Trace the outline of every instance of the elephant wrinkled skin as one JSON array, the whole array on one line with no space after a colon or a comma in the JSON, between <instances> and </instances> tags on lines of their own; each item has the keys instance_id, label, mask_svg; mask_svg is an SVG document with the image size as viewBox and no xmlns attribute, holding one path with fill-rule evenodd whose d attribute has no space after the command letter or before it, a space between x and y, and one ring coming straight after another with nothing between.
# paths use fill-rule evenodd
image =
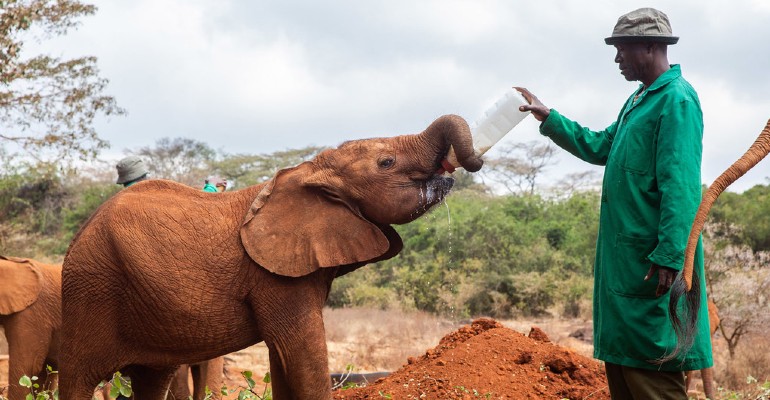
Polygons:
<instances>
[{"instance_id":1,"label":"elephant wrinkled skin","mask_svg":"<svg viewBox=\"0 0 770 400\"><path fill-rule=\"evenodd\" d=\"M57 371L59 360L59 345L61 326L61 276L62 266L58 264L47 264L31 259L0 256L0 323L4 328L9 347L9 385L7 394L0 392L12 400L25 398L29 390L19 385L19 379L22 375L39 377L39 382L45 382L48 376L47 365ZM194 389L191 394L188 388L188 370L194 366L181 365L175 375L171 392L178 399L186 399L192 395L195 400L203 399L205 393L204 389L207 385L212 391L212 399L222 398L218 390L222 385L224 378L222 374L223 358L219 358L198 363L194 367L201 369L193 374ZM57 386L54 378L52 387ZM215 374L218 367L219 375Z\"/></svg>"},{"instance_id":2,"label":"elephant wrinkled skin","mask_svg":"<svg viewBox=\"0 0 770 400\"><path fill-rule=\"evenodd\" d=\"M315 159L278 172L269 182L233 192L210 194L169 181L155 180L141 182L120 192L99 208L72 241L65 258L63 272L63 335L60 398L89 400L94 386L111 371L119 369L131 377L136 399L163 399L175 367L221 356L264 340L268 348L274 400L330 398L330 384L322 311L334 278L364 265L396 256L402 247L401 239L390 225L410 222L444 199L454 180L435 174L451 145L462 166L471 173L480 169L483 161L474 153L468 124L460 117L449 115L439 118L420 134L350 141L318 155Z\"/></svg>"}]
</instances>

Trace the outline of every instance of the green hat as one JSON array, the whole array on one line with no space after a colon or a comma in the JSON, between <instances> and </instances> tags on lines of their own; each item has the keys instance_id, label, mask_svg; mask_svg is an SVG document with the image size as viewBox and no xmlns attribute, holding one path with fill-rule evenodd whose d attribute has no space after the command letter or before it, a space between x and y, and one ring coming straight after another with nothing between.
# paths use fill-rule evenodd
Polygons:
<instances>
[{"instance_id":1,"label":"green hat","mask_svg":"<svg viewBox=\"0 0 770 400\"><path fill-rule=\"evenodd\" d=\"M118 174L117 184L125 184L136 180L148 174L148 170L143 160L137 156L128 156L119 161L116 166Z\"/></svg>"},{"instance_id":2,"label":"green hat","mask_svg":"<svg viewBox=\"0 0 770 400\"><path fill-rule=\"evenodd\" d=\"M658 10L651 8L641 8L623 15L619 18L612 32L612 36L605 38L605 43L609 45L614 45L620 43L647 42L654 42L668 44L674 44L678 42L679 37L673 36L671 26L668 18L666 14Z\"/></svg>"}]
</instances>

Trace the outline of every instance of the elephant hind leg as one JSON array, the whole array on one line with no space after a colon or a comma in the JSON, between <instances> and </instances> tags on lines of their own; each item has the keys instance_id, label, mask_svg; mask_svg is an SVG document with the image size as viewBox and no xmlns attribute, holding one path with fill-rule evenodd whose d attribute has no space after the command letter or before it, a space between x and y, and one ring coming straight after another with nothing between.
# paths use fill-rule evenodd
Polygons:
<instances>
[{"instance_id":1,"label":"elephant hind leg","mask_svg":"<svg viewBox=\"0 0 770 400\"><path fill-rule=\"evenodd\" d=\"M224 383L224 357L218 357L198 364L191 367L194 385L193 396L194 400L205 400L207 386L211 392L211 399L218 400L222 398L221 389Z\"/></svg>"},{"instance_id":2,"label":"elephant hind leg","mask_svg":"<svg viewBox=\"0 0 770 400\"><path fill-rule=\"evenodd\" d=\"M175 372L170 385L168 398L171 400L187 400L191 395L189 387L189 378L190 366L187 364L182 364Z\"/></svg>"},{"instance_id":3,"label":"elephant hind leg","mask_svg":"<svg viewBox=\"0 0 770 400\"><path fill-rule=\"evenodd\" d=\"M59 372L59 399L64 400L89 400L93 398L95 389L101 381L101 378L97 377L92 377L85 373L70 373L69 369L64 369Z\"/></svg>"},{"instance_id":4,"label":"elephant hind leg","mask_svg":"<svg viewBox=\"0 0 770 400\"><path fill-rule=\"evenodd\" d=\"M152 368L144 366L133 365L133 366L126 368L126 375L130 377L133 394L133 398L144 400L164 400L168 392L171 381L178 368L177 366L166 368Z\"/></svg>"}]
</instances>

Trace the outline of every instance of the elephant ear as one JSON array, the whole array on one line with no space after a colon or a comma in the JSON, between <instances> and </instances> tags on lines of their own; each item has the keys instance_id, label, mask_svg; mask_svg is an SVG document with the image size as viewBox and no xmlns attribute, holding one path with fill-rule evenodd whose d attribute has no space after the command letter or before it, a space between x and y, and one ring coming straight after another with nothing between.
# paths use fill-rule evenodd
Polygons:
<instances>
[{"instance_id":1,"label":"elephant ear","mask_svg":"<svg viewBox=\"0 0 770 400\"><path fill-rule=\"evenodd\" d=\"M400 237L392 244L392 232L385 235L379 227L366 219L355 209L330 192L328 184L322 188L309 176L308 167L304 164L298 167L280 171L257 195L245 217L240 233L242 243L249 256L257 263L269 271L283 276L298 277L309 274L321 268L328 268L356 264L363 265L374 259L392 252L394 245L400 251ZM323 180L330 182L333 178L325 175Z\"/></svg>"},{"instance_id":2,"label":"elephant ear","mask_svg":"<svg viewBox=\"0 0 770 400\"><path fill-rule=\"evenodd\" d=\"M2 290L0 290L0 315L7 315L18 312L27 308L36 301L41 289L41 276L37 267L33 264L31 260L12 257L0 256L0 282L2 282Z\"/></svg>"}]
</instances>

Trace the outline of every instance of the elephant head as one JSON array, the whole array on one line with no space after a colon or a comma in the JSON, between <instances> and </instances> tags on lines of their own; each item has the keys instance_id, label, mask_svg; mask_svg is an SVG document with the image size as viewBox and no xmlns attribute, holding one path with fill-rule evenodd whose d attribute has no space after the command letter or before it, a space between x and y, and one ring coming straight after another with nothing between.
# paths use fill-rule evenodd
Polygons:
<instances>
[{"instance_id":1,"label":"elephant head","mask_svg":"<svg viewBox=\"0 0 770 400\"><path fill-rule=\"evenodd\" d=\"M39 269L35 267L30 260L11 257L0 256L0 281L3 282L3 287L0 291L0 316L13 314L21 311L27 308L37 300L41 290L41 275Z\"/></svg>"},{"instance_id":2,"label":"elephant head","mask_svg":"<svg viewBox=\"0 0 770 400\"><path fill-rule=\"evenodd\" d=\"M389 225L407 223L424 214L428 209L442 200L452 187L453 178L436 174L450 147L454 148L459 162L468 171L477 172L484 162L474 153L469 127L463 119L453 114L436 119L423 133L386 138L360 140L343 143L339 148L324 151L313 160L280 172L261 190L244 219L240 234L244 247L252 259L270 271L282 275L296 277L306 275L320 268L362 264L392 257L401 250L401 240Z\"/></svg>"},{"instance_id":3,"label":"elephant head","mask_svg":"<svg viewBox=\"0 0 770 400\"><path fill-rule=\"evenodd\" d=\"M718 177L705 193L697 212L691 230L685 252L685 262L682 270L678 275L671 289L669 305L669 312L671 320L678 338L677 346L671 353L659 360L663 362L673 359L676 355L689 348L692 344L696 327L697 317L696 309L700 301L700 288L692 285L698 281L693 279L694 265L694 260L697 244L710 209L720 194L730 185L746 173L770 153L770 119L755 141L743 155ZM683 295L686 299L683 311L678 307L679 301ZM684 316L680 319L680 312Z\"/></svg>"}]
</instances>

